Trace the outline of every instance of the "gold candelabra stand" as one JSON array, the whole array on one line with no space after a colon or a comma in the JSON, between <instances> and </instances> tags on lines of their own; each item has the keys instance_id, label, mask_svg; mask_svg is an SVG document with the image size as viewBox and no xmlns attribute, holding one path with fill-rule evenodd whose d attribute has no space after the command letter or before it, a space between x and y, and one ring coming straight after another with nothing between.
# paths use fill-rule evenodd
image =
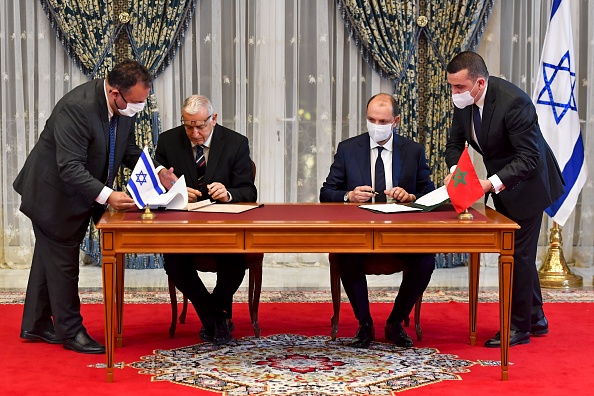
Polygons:
<instances>
[{"instance_id":1,"label":"gold candelabra stand","mask_svg":"<svg viewBox=\"0 0 594 396\"><path fill-rule=\"evenodd\" d=\"M584 285L582 276L571 273L565 260L562 249L562 237L561 230L558 224L554 221L553 226L550 230L549 245L548 251L546 257L538 271L540 283L543 288L580 288Z\"/></svg>"}]
</instances>

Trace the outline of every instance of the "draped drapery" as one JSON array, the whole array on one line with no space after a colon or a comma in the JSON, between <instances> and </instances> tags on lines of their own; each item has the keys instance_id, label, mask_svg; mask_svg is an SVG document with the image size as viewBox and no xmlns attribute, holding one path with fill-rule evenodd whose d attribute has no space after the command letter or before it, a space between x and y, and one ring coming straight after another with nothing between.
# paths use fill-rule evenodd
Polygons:
<instances>
[{"instance_id":1,"label":"draped drapery","mask_svg":"<svg viewBox=\"0 0 594 396\"><path fill-rule=\"evenodd\" d=\"M365 103L373 93L394 91L394 83L380 77L362 58L345 28L334 0L320 1L287 0L282 2L269 1L201 0L196 3L196 17L192 19L176 56L153 83L163 131L179 124L182 100L195 92L210 96L219 115L220 123L248 136L252 157L258 166L257 181L260 202L314 202L332 161L333 149L340 141L365 131ZM0 266L21 267L30 265L32 242L31 222L18 211L19 198L12 188L12 182L34 144L56 102L67 92L88 79L71 61L52 31L39 2L0 0L0 146L0 185L1 201ZM510 0L495 3L478 50L485 59L492 75L505 77L531 94L534 74L540 59L540 48L550 13L550 0ZM594 90L585 82L594 80L594 52L590 43L594 33L594 6L589 2L571 2L578 76L578 103L590 175L594 175L593 149L594 127ZM594 246L594 193L590 177L575 214L562 230L566 259L588 266L592 265ZM300 278L312 275L299 267L328 265L324 255L286 254L266 254L265 265L286 268L289 280L277 282L283 287L300 287ZM445 82L445 73L437 71L429 77L419 71L418 86ZM282 86L262 83L274 71L283 73ZM284 112L278 113L275 107L255 107L265 99L283 103ZM547 229L541 234L539 260L548 241ZM419 99L418 119L436 110L423 107ZM432 50L421 34L419 51ZM429 160L439 162L439 158L429 153ZM442 70L437 63L426 67ZM449 96L442 106L451 106ZM446 133L447 128L441 127L435 131Z\"/></svg>"},{"instance_id":2,"label":"draped drapery","mask_svg":"<svg viewBox=\"0 0 594 396\"><path fill-rule=\"evenodd\" d=\"M462 50L473 50L480 39L492 7L492 0L480 0L434 1L412 0L395 2L352 0L336 0L347 28L366 61L379 73L394 82L394 94L399 103L401 120L400 134L424 144L434 183L439 186L447 173L444 157L447 132L451 117L452 107L450 97L451 91L445 78L445 69L449 60ZM448 266L458 264L467 258L463 255L438 255L438 266Z\"/></svg>"}]
</instances>

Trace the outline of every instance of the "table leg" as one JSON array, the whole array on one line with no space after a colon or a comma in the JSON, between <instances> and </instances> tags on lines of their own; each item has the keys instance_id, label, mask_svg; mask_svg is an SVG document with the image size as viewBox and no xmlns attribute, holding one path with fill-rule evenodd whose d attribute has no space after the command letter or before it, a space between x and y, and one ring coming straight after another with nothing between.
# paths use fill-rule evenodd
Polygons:
<instances>
[{"instance_id":1,"label":"table leg","mask_svg":"<svg viewBox=\"0 0 594 396\"><path fill-rule=\"evenodd\" d=\"M116 273L115 283L116 289L116 318L117 322L116 343L117 347L122 347L123 341L123 313L124 291L124 254L120 253L116 255L115 269Z\"/></svg>"},{"instance_id":2,"label":"table leg","mask_svg":"<svg viewBox=\"0 0 594 396\"><path fill-rule=\"evenodd\" d=\"M104 305L105 325L105 342L106 346L107 372L107 382L113 382L113 370L114 364L113 360L114 342L114 319L115 315L114 304L114 284L116 276L115 263L115 257L112 255L107 255L104 248L102 255L102 266L103 288Z\"/></svg>"},{"instance_id":3,"label":"table leg","mask_svg":"<svg viewBox=\"0 0 594 396\"><path fill-rule=\"evenodd\" d=\"M500 317L501 358L502 380L507 381L508 377L509 350L510 336L511 309L512 297L512 290L513 274L514 260L513 256L508 256L500 255L499 260L499 283Z\"/></svg>"},{"instance_id":4,"label":"table leg","mask_svg":"<svg viewBox=\"0 0 594 396\"><path fill-rule=\"evenodd\" d=\"M477 317L478 297L478 293L480 269L480 253L470 253L469 278L469 311L470 333L470 344L475 346L476 340L476 327Z\"/></svg>"}]
</instances>

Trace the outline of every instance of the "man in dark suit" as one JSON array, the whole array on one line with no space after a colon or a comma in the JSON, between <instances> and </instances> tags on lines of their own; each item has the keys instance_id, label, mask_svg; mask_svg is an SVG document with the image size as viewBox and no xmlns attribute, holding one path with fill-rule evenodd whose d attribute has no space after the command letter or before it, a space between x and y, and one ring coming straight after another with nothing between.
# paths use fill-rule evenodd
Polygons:
<instances>
[{"instance_id":1,"label":"man in dark suit","mask_svg":"<svg viewBox=\"0 0 594 396\"><path fill-rule=\"evenodd\" d=\"M471 52L462 52L452 59L447 68L447 79L452 88L453 98L455 106L453 120L446 147L446 163L453 172L466 142L482 155L487 172L488 180L480 180L484 193L491 193L496 210L518 223L522 228L516 231L512 293L512 309L510 346L530 343L530 335L543 335L548 333L548 323L542 307L542 296L535 262L543 210L553 203L564 191L564 183L557 163L539 128L535 107L526 93L516 86L500 78L489 76L485 63L478 54ZM500 347L500 336L498 332L495 337L485 342L486 347ZM446 185L451 178L451 174L445 180Z\"/></svg>"},{"instance_id":2,"label":"man in dark suit","mask_svg":"<svg viewBox=\"0 0 594 396\"><path fill-rule=\"evenodd\" d=\"M256 202L257 191L253 181L252 163L250 157L247 137L217 124L217 114L208 98L198 95L192 95L185 100L182 107L182 125L160 134L155 157L157 161L167 167L173 167L176 176L184 175L188 189L189 202L194 202L207 199L215 200L222 203L231 202ZM211 254L217 265L217 284L210 294L194 268L194 262L205 259L205 254L164 254L164 268L177 287L192 303L202 323L202 327L199 334L202 339L219 345L228 343L232 338L233 323L231 321L233 296L239 287L245 274L246 258L245 254ZM208 241L197 241L197 243L208 243Z\"/></svg>"},{"instance_id":3,"label":"man in dark suit","mask_svg":"<svg viewBox=\"0 0 594 396\"><path fill-rule=\"evenodd\" d=\"M398 126L400 118L396 100L389 94L379 94L372 97L367 104L367 132L339 143L329 174L320 191L320 202L366 202L375 196L376 202L387 201L410 202L435 189L429 177L430 172L426 163L424 147L393 132ZM413 347L413 342L400 324L409 314L415 303L427 287L435 265L434 254L394 254L395 259L399 258L407 264L407 270L402 282L391 313L385 327L385 336L401 347ZM359 328L352 344L353 347L367 348L374 339L375 332L370 311L364 263L371 256L367 254L338 254L337 258L342 282L359 324Z\"/></svg>"},{"instance_id":4,"label":"man in dark suit","mask_svg":"<svg viewBox=\"0 0 594 396\"><path fill-rule=\"evenodd\" d=\"M20 210L31 219L36 240L26 295L20 337L27 340L39 340L54 344L62 343L64 348L83 353L105 353L105 348L89 336L82 322L78 292L79 248L92 216L96 222L102 216L106 203L118 211L135 208L134 201L126 193L112 190L114 176L121 163L133 168L142 151L135 144L134 130L135 114L142 109L150 91L151 78L146 68L137 62L129 60L116 65L105 80L94 80L77 87L65 95L57 104L13 185L22 198ZM162 183L172 183L173 175L161 169L160 176ZM115 148L110 156L110 146Z\"/></svg>"}]
</instances>

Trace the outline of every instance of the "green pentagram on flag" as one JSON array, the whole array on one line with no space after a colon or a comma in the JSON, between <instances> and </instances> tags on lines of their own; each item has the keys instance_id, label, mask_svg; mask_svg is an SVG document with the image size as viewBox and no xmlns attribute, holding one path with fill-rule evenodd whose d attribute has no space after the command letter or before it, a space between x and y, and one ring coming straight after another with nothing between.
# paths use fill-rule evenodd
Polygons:
<instances>
[{"instance_id":1,"label":"green pentagram on flag","mask_svg":"<svg viewBox=\"0 0 594 396\"><path fill-rule=\"evenodd\" d=\"M466 185L466 181L465 178L468 173L469 172L464 172L459 168L461 167L457 167L454 176L453 174L454 188L456 188L460 183Z\"/></svg>"}]
</instances>

